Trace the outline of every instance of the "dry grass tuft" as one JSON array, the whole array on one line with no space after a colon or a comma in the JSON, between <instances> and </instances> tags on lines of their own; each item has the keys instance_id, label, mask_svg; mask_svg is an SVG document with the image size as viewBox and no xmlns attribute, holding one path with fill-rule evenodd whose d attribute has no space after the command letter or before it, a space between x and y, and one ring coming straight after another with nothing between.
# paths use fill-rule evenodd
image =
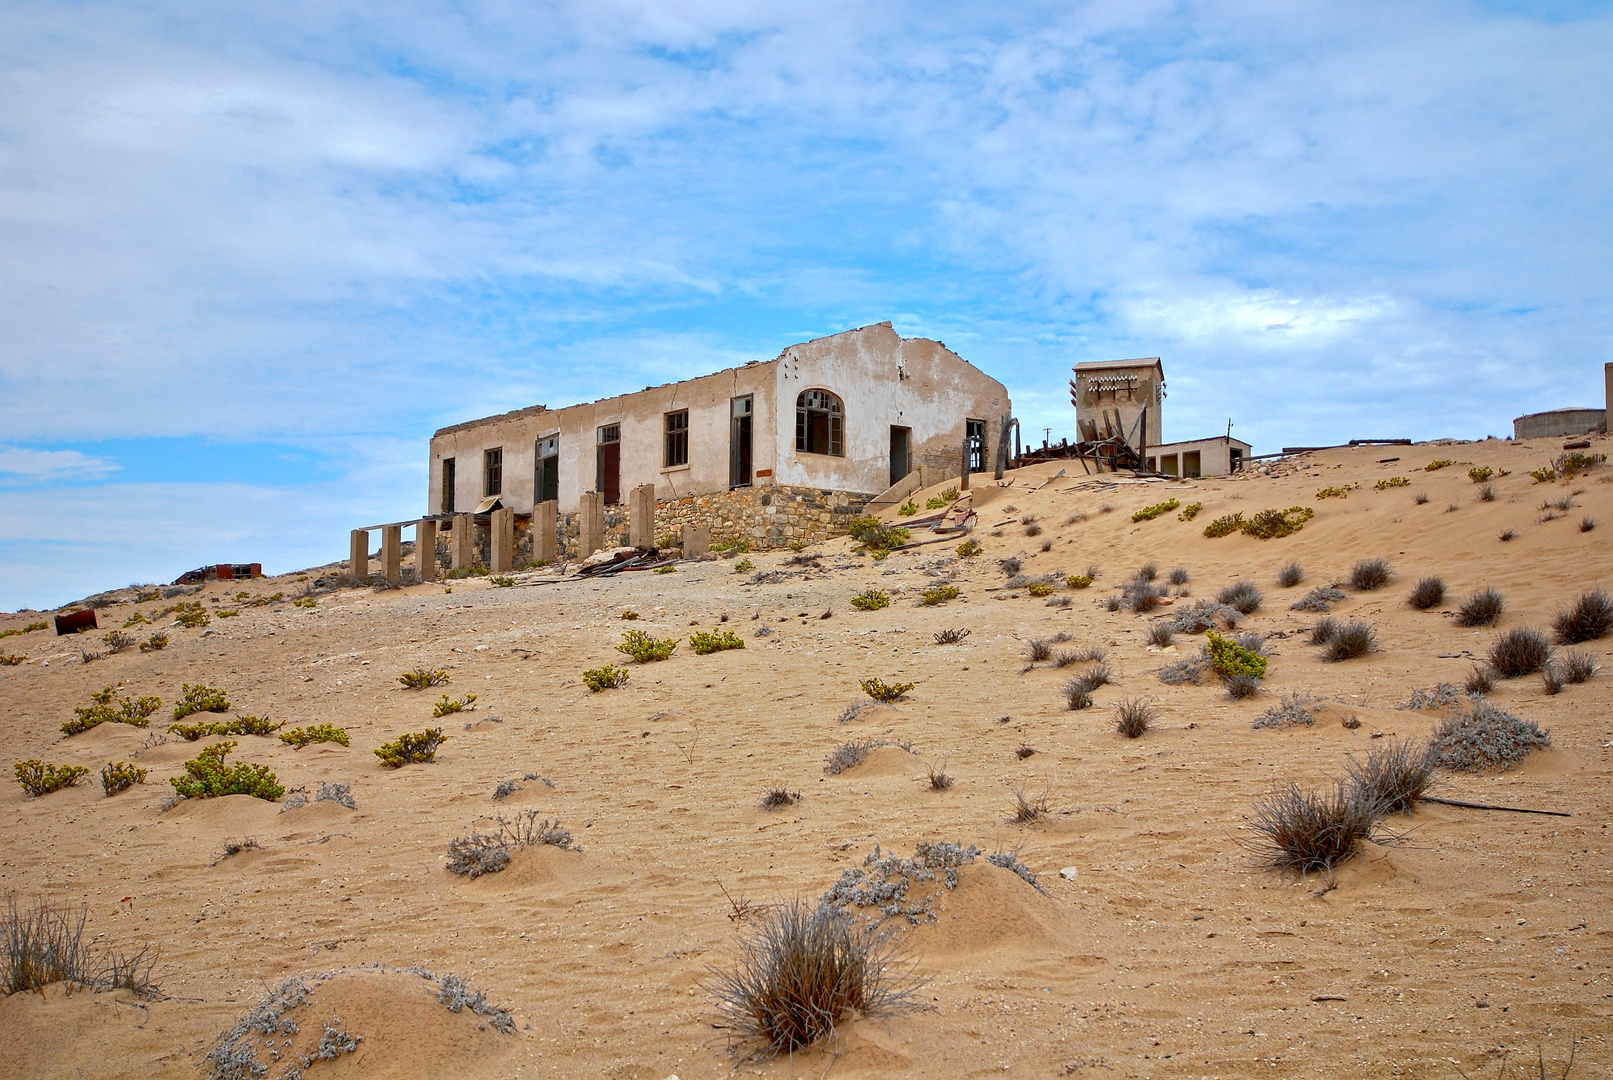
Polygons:
<instances>
[{"instance_id":1,"label":"dry grass tuft","mask_svg":"<svg viewBox=\"0 0 1613 1080\"><path fill-rule=\"evenodd\" d=\"M1351 570L1350 583L1353 588L1363 591L1371 591L1381 588L1388 583L1392 574L1392 565L1381 557L1359 561Z\"/></svg>"},{"instance_id":2,"label":"dry grass tuft","mask_svg":"<svg viewBox=\"0 0 1613 1080\"><path fill-rule=\"evenodd\" d=\"M1050 803L1051 789L1045 786L1040 793L1027 794L1022 788L1011 789L1016 801L1009 822L1016 824L1031 824L1050 812Z\"/></svg>"},{"instance_id":3,"label":"dry grass tuft","mask_svg":"<svg viewBox=\"0 0 1613 1080\"><path fill-rule=\"evenodd\" d=\"M1302 582L1304 578L1303 568L1299 562L1295 561L1286 565L1279 570L1277 577L1277 584L1283 588L1293 588Z\"/></svg>"},{"instance_id":4,"label":"dry grass tuft","mask_svg":"<svg viewBox=\"0 0 1613 1080\"><path fill-rule=\"evenodd\" d=\"M1227 690L1230 697L1235 700L1240 700L1255 696L1261 691L1261 682L1259 678L1251 675L1243 674L1237 674L1229 677L1225 681Z\"/></svg>"},{"instance_id":5,"label":"dry grass tuft","mask_svg":"<svg viewBox=\"0 0 1613 1080\"><path fill-rule=\"evenodd\" d=\"M939 765L931 764L927 766L927 777L930 789L937 791L944 791L950 789L954 783L954 778L946 772L947 761L943 760Z\"/></svg>"},{"instance_id":6,"label":"dry grass tuft","mask_svg":"<svg viewBox=\"0 0 1613 1080\"><path fill-rule=\"evenodd\" d=\"M1470 697L1477 697L1489 694L1493 689L1493 675L1487 668L1474 666L1464 685L1464 692Z\"/></svg>"},{"instance_id":7,"label":"dry grass tuft","mask_svg":"<svg viewBox=\"0 0 1613 1080\"><path fill-rule=\"evenodd\" d=\"M1613 630L1613 601L1604 590L1598 588L1581 595L1572 606L1553 617L1553 627L1557 641L1562 644L1576 644L1601 638Z\"/></svg>"},{"instance_id":8,"label":"dry grass tuft","mask_svg":"<svg viewBox=\"0 0 1613 1080\"><path fill-rule=\"evenodd\" d=\"M1358 842L1371 837L1379 809L1356 785L1335 781L1332 792L1303 790L1296 784L1277 790L1256 805L1252 829L1255 834L1254 849L1263 863L1274 868L1304 872L1315 870L1328 871L1353 853Z\"/></svg>"},{"instance_id":9,"label":"dry grass tuft","mask_svg":"<svg viewBox=\"0 0 1613 1080\"><path fill-rule=\"evenodd\" d=\"M774 810L796 805L801 800L801 792L797 791L792 792L786 787L779 786L769 789L763 795L760 802L762 809Z\"/></svg>"},{"instance_id":10,"label":"dry grass tuft","mask_svg":"<svg viewBox=\"0 0 1613 1080\"><path fill-rule=\"evenodd\" d=\"M1143 699L1132 699L1114 704L1117 731L1125 737L1133 739L1140 737L1149 730L1157 716L1151 702Z\"/></svg>"},{"instance_id":11,"label":"dry grass tuft","mask_svg":"<svg viewBox=\"0 0 1613 1080\"><path fill-rule=\"evenodd\" d=\"M1456 613L1457 626L1474 627L1494 625L1506 609L1503 594L1490 586L1471 596L1461 604Z\"/></svg>"},{"instance_id":12,"label":"dry grass tuft","mask_svg":"<svg viewBox=\"0 0 1613 1080\"><path fill-rule=\"evenodd\" d=\"M1337 662L1361 657L1377 650L1376 636L1369 625L1357 621L1339 626L1335 634L1324 646L1323 659L1330 662Z\"/></svg>"},{"instance_id":13,"label":"dry grass tuft","mask_svg":"<svg viewBox=\"0 0 1613 1080\"><path fill-rule=\"evenodd\" d=\"M1253 582L1241 581L1233 585L1222 589L1217 596L1218 602L1234 609L1245 616L1258 610L1263 600L1263 594Z\"/></svg>"},{"instance_id":14,"label":"dry grass tuft","mask_svg":"<svg viewBox=\"0 0 1613 1080\"><path fill-rule=\"evenodd\" d=\"M1550 647L1544 635L1538 631L1527 628L1516 628L1502 634L1492 647L1488 659L1491 669L1503 679L1517 678L1537 672L1544 668L1550 659Z\"/></svg>"},{"instance_id":15,"label":"dry grass tuft","mask_svg":"<svg viewBox=\"0 0 1613 1080\"><path fill-rule=\"evenodd\" d=\"M1428 576L1420 579L1408 597L1408 604L1413 608L1420 611L1426 611L1438 606L1445 600L1446 586L1442 579L1436 576Z\"/></svg>"},{"instance_id":16,"label":"dry grass tuft","mask_svg":"<svg viewBox=\"0 0 1613 1080\"><path fill-rule=\"evenodd\" d=\"M737 967L719 972L707 988L716 998L723 1018L719 1026L730 1033L732 1053L741 1060L764 1060L833 1040L840 1024L859 1016L883 1019L918 1007L913 996L921 984L906 970L889 929L860 919L839 905L821 902L813 908L798 899L767 909L740 940Z\"/></svg>"},{"instance_id":17,"label":"dry grass tuft","mask_svg":"<svg viewBox=\"0 0 1613 1080\"><path fill-rule=\"evenodd\" d=\"M1162 620L1151 624L1148 631L1148 639L1150 644L1163 648L1170 646L1173 640L1174 632L1172 622L1168 620Z\"/></svg>"},{"instance_id":18,"label":"dry grass tuft","mask_svg":"<svg viewBox=\"0 0 1613 1080\"><path fill-rule=\"evenodd\" d=\"M158 954L148 946L130 954L109 950L99 955L92 951L92 942L85 939L87 906L74 910L39 901L30 910L20 907L15 893L5 894L5 911L0 917L0 993L9 994L40 990L53 983L65 982L100 990L126 989L147 997L157 997L160 992L153 978Z\"/></svg>"},{"instance_id":19,"label":"dry grass tuft","mask_svg":"<svg viewBox=\"0 0 1613 1080\"><path fill-rule=\"evenodd\" d=\"M1408 740L1377 745L1370 749L1364 762L1351 757L1345 765L1351 780L1365 801L1377 805L1379 814L1410 812L1432 784L1436 761L1432 745L1418 745Z\"/></svg>"}]
</instances>

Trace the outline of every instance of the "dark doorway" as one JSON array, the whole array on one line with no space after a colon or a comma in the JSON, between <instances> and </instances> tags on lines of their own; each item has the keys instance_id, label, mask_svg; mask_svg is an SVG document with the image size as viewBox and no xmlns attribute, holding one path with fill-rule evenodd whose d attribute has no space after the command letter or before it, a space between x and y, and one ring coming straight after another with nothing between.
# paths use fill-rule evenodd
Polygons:
<instances>
[{"instance_id":1,"label":"dark doorway","mask_svg":"<svg viewBox=\"0 0 1613 1080\"><path fill-rule=\"evenodd\" d=\"M1237 447L1229 447L1229 471L1235 472L1241 470L1243 463L1243 453L1241 448Z\"/></svg>"},{"instance_id":2,"label":"dark doorway","mask_svg":"<svg viewBox=\"0 0 1613 1080\"><path fill-rule=\"evenodd\" d=\"M969 418L966 422L966 436L968 444L968 468L971 473L985 471L986 435L986 422Z\"/></svg>"},{"instance_id":3,"label":"dark doorway","mask_svg":"<svg viewBox=\"0 0 1613 1080\"><path fill-rule=\"evenodd\" d=\"M601 492L607 505L620 505L620 424L604 425L598 429L598 440L596 478L596 491Z\"/></svg>"},{"instance_id":4,"label":"dark doorway","mask_svg":"<svg viewBox=\"0 0 1613 1080\"><path fill-rule=\"evenodd\" d=\"M890 430L890 484L895 485L911 472L911 428L892 426Z\"/></svg>"},{"instance_id":5,"label":"dark doorway","mask_svg":"<svg viewBox=\"0 0 1613 1080\"><path fill-rule=\"evenodd\" d=\"M731 489L748 486L752 483L752 447L753 397L747 396L733 398L731 402L731 452L730 485Z\"/></svg>"},{"instance_id":6,"label":"dark doorway","mask_svg":"<svg viewBox=\"0 0 1613 1080\"><path fill-rule=\"evenodd\" d=\"M534 502L558 501L558 434L538 441L536 452L535 497Z\"/></svg>"},{"instance_id":7,"label":"dark doorway","mask_svg":"<svg viewBox=\"0 0 1613 1080\"><path fill-rule=\"evenodd\" d=\"M443 459L442 469L441 514L453 514L455 510L455 487L456 481L455 458Z\"/></svg>"}]
</instances>

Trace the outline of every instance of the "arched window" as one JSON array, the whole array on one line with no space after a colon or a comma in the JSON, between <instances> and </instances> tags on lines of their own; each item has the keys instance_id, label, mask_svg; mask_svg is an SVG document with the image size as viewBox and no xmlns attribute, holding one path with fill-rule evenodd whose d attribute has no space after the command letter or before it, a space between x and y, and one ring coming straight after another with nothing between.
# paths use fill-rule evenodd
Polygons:
<instances>
[{"instance_id":1,"label":"arched window","mask_svg":"<svg viewBox=\"0 0 1613 1080\"><path fill-rule=\"evenodd\" d=\"M839 398L825 390L814 389L804 391L798 396L796 414L796 447L798 452L840 456L844 456L842 403Z\"/></svg>"}]
</instances>

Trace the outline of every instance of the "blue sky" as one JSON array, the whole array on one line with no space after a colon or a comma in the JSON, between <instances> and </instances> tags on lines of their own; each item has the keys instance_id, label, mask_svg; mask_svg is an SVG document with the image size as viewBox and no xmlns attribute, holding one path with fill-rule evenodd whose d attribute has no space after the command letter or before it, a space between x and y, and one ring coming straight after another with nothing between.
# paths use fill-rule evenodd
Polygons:
<instances>
[{"instance_id":1,"label":"blue sky","mask_svg":"<svg viewBox=\"0 0 1613 1080\"><path fill-rule=\"evenodd\" d=\"M252 559L281 571L342 557L349 526L409 516L423 509L427 437L437 426L536 402L560 406L774 355L790 343L889 318L903 334L937 337L1008 384L1025 431L1071 432L1067 368L1082 360L1161 354L1170 384L1168 439L1234 428L1260 451L1360 437L1504 436L1519 412L1600 401L1609 345L1613 234L1613 12L1604 4L1091 3L1087 4L399 3L389 5L8 3L0 17L0 608L54 605L109 586L169 578L200 562Z\"/></svg>"}]
</instances>

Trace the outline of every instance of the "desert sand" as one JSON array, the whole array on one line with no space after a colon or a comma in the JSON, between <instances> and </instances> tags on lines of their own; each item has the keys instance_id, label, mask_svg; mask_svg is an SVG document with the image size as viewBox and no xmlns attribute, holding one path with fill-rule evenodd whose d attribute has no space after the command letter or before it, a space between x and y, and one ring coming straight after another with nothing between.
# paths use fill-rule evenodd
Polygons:
<instances>
[{"instance_id":1,"label":"desert sand","mask_svg":"<svg viewBox=\"0 0 1613 1080\"><path fill-rule=\"evenodd\" d=\"M1595 678L1548 697L1538 677L1497 681L1491 701L1550 730L1552 744L1507 772L1439 774L1439 796L1569 813L1548 817L1421 804L1327 876L1263 869L1248 845L1252 805L1280 783L1326 784L1379 739L1426 737L1446 713L1398 708L1416 689L1463 682L1500 631L1549 621L1584 590L1613 587L1613 466L1545 485L1527 475L1561 452L1559 439L1317 451L1238 478L1105 485L1043 465L975 482L981 556L959 561L954 541L902 550L877 563L848 538L815 547L820 566L792 565L788 551L681 564L675 573L559 581L557 569L518 574L516 588L473 579L394 589L321 590L312 609L291 606L319 574L210 585L193 599L241 614L171 634L166 650L79 660L98 640L33 632L0 641L28 661L0 669L0 727L11 756L90 766L84 783L35 799L10 781L0 788L0 890L88 910L88 930L102 946L161 949L159 1000L56 986L0 999L0 1077L202 1076L214 1041L286 978L327 976L302 1008L298 1053L333 1015L358 1049L308 1067L308 1076L697 1078L736 1071L708 984L748 927L735 905L817 898L876 848L907 855L922 840L1017 852L1045 891L980 858L901 935L924 985L919 1012L846 1023L832 1052L737 1065L743 1076L1440 1077L1495 1075L1501 1053L1562 1064L1577 1039L1575 1077L1613 1076L1613 692L1612 637L1577 646L1604 665ZM1242 627L1271 635L1264 690L1237 702L1218 684L1165 686L1158 668L1197 651L1204 638L1179 634L1169 652L1147 643L1151 616L1105 611L1104 602L1145 563L1189 570L1187 605L1241 579L1256 582L1266 599ZM292 748L271 737L240 736L233 758L269 765L288 789L350 783L357 809L315 800L295 809L241 795L164 806L171 777L208 742L159 741L183 682L224 689L235 713L346 727L353 745ZM1385 589L1347 592L1332 614L1372 625L1380 648L1365 658L1327 664L1303 636L1319 617L1289 605L1371 556L1394 564ZM444 870L448 842L526 808L561 821L582 849L522 848L505 871L467 880ZM1058 634L1105 649L1116 680L1071 712L1061 691L1072 670L1025 663L1029 641ZM66 738L59 726L104 686L164 699L148 730L112 723ZM684 640L670 660L631 667L626 687L591 694L580 672L625 658L613 648L629 627ZM1298 534L1271 540L1202 534L1216 516L1299 505L1316 509ZM442 1007L421 971L457 976L514 1015L513 1034ZM1102 572L1064 608L1005 586L1008 556L1032 575ZM433 763L386 769L371 751L384 741L440 724L448 737ZM1289 691L1323 696L1314 725L1255 730L1251 723ZM1499 626L1464 630L1449 618L1456 602L1487 585L1506 595ZM840 721L868 676L917 684L901 702ZM1140 696L1156 702L1158 725L1135 741L1116 734L1112 703ZM119 758L149 769L148 782L107 798L93 772ZM847 739L891 739L860 767L828 776L825 758ZM1132 522L1132 511L1168 498L1204 504L1196 519ZM696 657L687 635L723 626L744 636L746 648ZM1009 823L1014 788L1048 795L1049 815L1028 827ZM1408 607L1406 593L1425 574L1444 577L1447 602L1428 612ZM419 667L451 673L443 690L405 690L397 675ZM441 692L478 695L474 711L432 720ZM959 585L961 598L930 608L917 599L941 574ZM1466 473L1474 465L1509 470L1486 503ZM102 631L168 602L102 607ZM848 600L870 586L892 594L891 607L861 613ZM762 809L766 789L801 791L796 805ZM944 761L955 786L930 791L926 766ZM1277 569L1297 559L1303 584L1278 588ZM1573 509L1542 522L1541 501L1567 496ZM261 845L221 859L226 842L251 837ZM933 642L947 627L971 630L959 645ZM1318 488L1359 483L1342 498L1316 499ZM40 617L0 615L0 631Z\"/></svg>"}]
</instances>

